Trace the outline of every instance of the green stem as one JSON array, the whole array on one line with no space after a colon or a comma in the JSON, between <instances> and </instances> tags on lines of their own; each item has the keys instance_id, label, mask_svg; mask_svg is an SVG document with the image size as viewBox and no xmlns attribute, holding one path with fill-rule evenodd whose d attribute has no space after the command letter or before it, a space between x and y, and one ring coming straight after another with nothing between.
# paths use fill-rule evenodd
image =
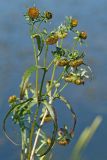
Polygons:
<instances>
[{"instance_id":1,"label":"green stem","mask_svg":"<svg viewBox=\"0 0 107 160\"><path fill-rule=\"evenodd\" d=\"M33 121L31 127L29 138L29 145L28 156L28 160L30 159L30 156L32 148L32 141L35 127L35 121L38 114L39 107L38 104L35 112ZM35 93L36 91L37 105L38 103L38 78L39 80L38 71L38 59L36 50L35 43L33 38L30 39L32 39L32 43L34 52L35 63L36 67L36 83L35 81L36 85L36 90ZM31 27L30 34L32 35L33 34L34 26L33 24Z\"/></svg>"},{"instance_id":2,"label":"green stem","mask_svg":"<svg viewBox=\"0 0 107 160\"><path fill-rule=\"evenodd\" d=\"M22 147L21 156L21 160L25 160L25 159L26 155L25 157L26 152L25 154L26 141L26 130L25 129L21 129L21 133L22 141Z\"/></svg>"},{"instance_id":3,"label":"green stem","mask_svg":"<svg viewBox=\"0 0 107 160\"><path fill-rule=\"evenodd\" d=\"M68 84L69 83L65 83L63 87L59 90L58 94L62 92L63 88L64 90L65 88Z\"/></svg>"}]
</instances>

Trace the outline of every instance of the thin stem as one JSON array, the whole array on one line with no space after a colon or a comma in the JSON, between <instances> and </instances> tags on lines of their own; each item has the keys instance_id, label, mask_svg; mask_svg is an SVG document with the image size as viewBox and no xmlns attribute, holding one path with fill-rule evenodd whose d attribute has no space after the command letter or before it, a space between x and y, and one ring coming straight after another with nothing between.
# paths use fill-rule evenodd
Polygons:
<instances>
[{"instance_id":1,"label":"thin stem","mask_svg":"<svg viewBox=\"0 0 107 160\"><path fill-rule=\"evenodd\" d=\"M44 60L44 66L46 69L47 57L48 49L48 45L46 45L45 53Z\"/></svg>"},{"instance_id":2,"label":"thin stem","mask_svg":"<svg viewBox=\"0 0 107 160\"><path fill-rule=\"evenodd\" d=\"M65 83L63 87L60 89L58 93L60 93L64 90L62 89L65 89L66 86L67 88L68 83Z\"/></svg>"},{"instance_id":3,"label":"thin stem","mask_svg":"<svg viewBox=\"0 0 107 160\"><path fill-rule=\"evenodd\" d=\"M47 68L47 70L50 68L54 61L54 58L50 63Z\"/></svg>"},{"instance_id":4,"label":"thin stem","mask_svg":"<svg viewBox=\"0 0 107 160\"><path fill-rule=\"evenodd\" d=\"M38 72L38 59L35 45L34 40L32 37L32 41L34 52L35 61L36 67L36 93L37 103L38 101L38 77L39 79Z\"/></svg>"},{"instance_id":5,"label":"thin stem","mask_svg":"<svg viewBox=\"0 0 107 160\"><path fill-rule=\"evenodd\" d=\"M33 160L35 150L38 140L41 129L42 126L44 122L46 116L48 112L47 109L46 110L42 119L41 124L40 122L40 127L37 132L37 134L35 138L34 144L32 150L30 158L30 160Z\"/></svg>"}]
</instances>

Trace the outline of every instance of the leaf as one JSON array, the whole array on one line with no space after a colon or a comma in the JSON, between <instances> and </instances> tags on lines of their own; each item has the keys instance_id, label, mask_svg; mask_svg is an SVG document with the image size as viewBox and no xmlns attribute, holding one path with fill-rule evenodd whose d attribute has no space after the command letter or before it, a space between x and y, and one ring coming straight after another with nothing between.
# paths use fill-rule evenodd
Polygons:
<instances>
[{"instance_id":1,"label":"leaf","mask_svg":"<svg viewBox=\"0 0 107 160\"><path fill-rule=\"evenodd\" d=\"M20 85L20 99L22 100L25 94L25 91L27 87L28 81L31 75L36 69L36 67L34 66L30 66L25 72L22 78L22 81Z\"/></svg>"},{"instance_id":2,"label":"leaf","mask_svg":"<svg viewBox=\"0 0 107 160\"><path fill-rule=\"evenodd\" d=\"M21 103L14 105L7 113L3 121L3 126L2 127L4 132L6 136L13 144L17 145L19 145L15 143L8 135L6 129L6 123L7 119L13 111L15 109L19 107L21 107L21 108L30 103L33 99L31 98ZM27 103L27 104L26 105L26 103Z\"/></svg>"},{"instance_id":3,"label":"leaf","mask_svg":"<svg viewBox=\"0 0 107 160\"><path fill-rule=\"evenodd\" d=\"M75 113L71 105L68 101L67 99L66 101L66 98L60 95L56 96L58 97L54 97L59 99L66 104L67 108L71 111L72 115L74 121L72 130L70 131L73 132L74 132L76 124L77 118Z\"/></svg>"},{"instance_id":4,"label":"leaf","mask_svg":"<svg viewBox=\"0 0 107 160\"><path fill-rule=\"evenodd\" d=\"M55 110L52 105L50 105L47 101L43 101L44 104L49 112L49 113L51 116L53 120L54 124L54 128L51 140L51 143L48 149L41 155L39 156L41 157L47 154L51 149L54 144L57 133L58 127L57 121L57 117L55 111Z\"/></svg>"},{"instance_id":5,"label":"leaf","mask_svg":"<svg viewBox=\"0 0 107 160\"><path fill-rule=\"evenodd\" d=\"M40 37L40 35L36 33L36 34L33 35L34 39L35 37L37 41L38 51L39 51L38 56L41 54L44 44L44 40L43 39L41 35Z\"/></svg>"}]
</instances>

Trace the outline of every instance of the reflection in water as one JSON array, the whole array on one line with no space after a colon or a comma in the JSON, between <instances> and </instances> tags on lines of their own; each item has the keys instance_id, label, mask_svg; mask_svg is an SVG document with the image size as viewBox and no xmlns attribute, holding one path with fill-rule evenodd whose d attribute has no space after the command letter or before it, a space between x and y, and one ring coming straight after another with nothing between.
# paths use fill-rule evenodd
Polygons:
<instances>
[{"instance_id":1,"label":"reflection in water","mask_svg":"<svg viewBox=\"0 0 107 160\"><path fill-rule=\"evenodd\" d=\"M72 98L72 102L78 115L78 121L77 132L73 141L74 144L76 140L83 128L89 124L97 114L103 115L104 119L102 126L103 130L99 129L100 131L96 134L96 138L93 138L93 142L89 146L85 153L87 158L93 160L103 160L107 159L107 154L106 149L107 145L103 135L107 134L106 124L107 106L107 91L106 86L107 78L106 73L107 67L106 63L107 55L106 51L107 49L106 40L107 34L106 30L107 26L106 12L107 0L98 0L100 1L92 0L88 1L84 0L81 1L77 0L71 0L60 2L60 0L48 1L43 2L42 0L37 3L37 6L41 6L43 9L48 10L48 9L53 11L55 15L53 24L57 25L61 22L66 15L71 15L79 19L79 29L85 29L88 33L88 40L89 46L87 49L87 58L91 66L94 73L94 77L93 81L89 82L83 87L78 87L73 85L65 90L66 92L70 92ZM32 48L30 40L28 36L28 25L26 25L23 15L26 8L30 3L32 1L17 1L11 0L9 4L7 1L2 1L0 7L1 12L0 19L1 24L0 29L0 77L0 100L1 122L8 107L7 100L8 96L15 93L17 94L19 93L18 88L21 78L21 76L26 68L31 64L33 60L32 55ZM0 149L0 155L1 159L16 160L15 155L14 155L17 149L6 140L0 140L0 147L2 148L2 152ZM56 160L60 158L60 159L65 160L73 146L73 144L71 144L72 147L63 148L56 150ZM1 138L5 136L1 133ZM59 150L62 153L59 156ZM11 157L10 154L14 154ZM70 99L69 94L68 97ZM94 154L91 153L94 152Z\"/></svg>"}]
</instances>

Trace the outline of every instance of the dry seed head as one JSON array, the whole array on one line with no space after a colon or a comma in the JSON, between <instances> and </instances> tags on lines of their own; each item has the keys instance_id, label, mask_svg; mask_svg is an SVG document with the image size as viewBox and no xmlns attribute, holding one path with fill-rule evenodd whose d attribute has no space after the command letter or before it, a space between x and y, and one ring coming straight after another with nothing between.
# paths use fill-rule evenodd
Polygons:
<instances>
[{"instance_id":1,"label":"dry seed head","mask_svg":"<svg viewBox=\"0 0 107 160\"><path fill-rule=\"evenodd\" d=\"M28 9L28 15L31 19L35 19L39 17L39 9L35 7L32 7Z\"/></svg>"},{"instance_id":2,"label":"dry seed head","mask_svg":"<svg viewBox=\"0 0 107 160\"><path fill-rule=\"evenodd\" d=\"M72 19L71 22L71 27L76 27L78 24L78 20L76 19Z\"/></svg>"},{"instance_id":3,"label":"dry seed head","mask_svg":"<svg viewBox=\"0 0 107 160\"><path fill-rule=\"evenodd\" d=\"M83 31L81 32L80 32L79 36L80 38L85 40L87 37L87 33Z\"/></svg>"},{"instance_id":4,"label":"dry seed head","mask_svg":"<svg viewBox=\"0 0 107 160\"><path fill-rule=\"evenodd\" d=\"M57 43L58 39L58 36L56 34L49 36L46 40L46 44L48 45L52 45Z\"/></svg>"}]
</instances>

